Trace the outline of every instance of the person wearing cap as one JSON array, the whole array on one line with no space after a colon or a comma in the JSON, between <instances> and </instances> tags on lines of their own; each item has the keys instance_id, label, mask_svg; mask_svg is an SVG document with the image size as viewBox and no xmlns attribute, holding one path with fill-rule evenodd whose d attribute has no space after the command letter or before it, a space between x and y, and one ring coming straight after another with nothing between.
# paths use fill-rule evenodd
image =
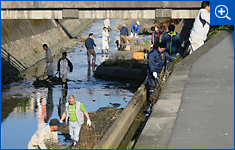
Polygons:
<instances>
[{"instance_id":1,"label":"person wearing cap","mask_svg":"<svg viewBox=\"0 0 235 150\"><path fill-rule=\"evenodd\" d=\"M162 42L158 45L158 47L153 49L148 55L148 59L147 72L149 87L149 93L152 98L153 94L153 93L156 86L156 78L159 81L161 70L162 72L163 66L164 64L166 60L167 60L171 61L173 58L172 59L166 51L165 52L166 46L166 44Z\"/></svg>"},{"instance_id":2,"label":"person wearing cap","mask_svg":"<svg viewBox=\"0 0 235 150\"><path fill-rule=\"evenodd\" d=\"M103 27L102 38L102 52L103 54L105 50L107 54L108 52L109 47L108 42L108 38L110 34L109 35L108 31L106 27Z\"/></svg>"},{"instance_id":3,"label":"person wearing cap","mask_svg":"<svg viewBox=\"0 0 235 150\"><path fill-rule=\"evenodd\" d=\"M49 141L53 139L53 137L52 132L58 130L59 126L63 125L61 124L63 123L60 123L58 119L52 119L49 124L49 125L46 126L36 131L36 133L34 134L29 142L28 147L28 149L47 149L46 145L45 147L45 143L48 139Z\"/></svg>"},{"instance_id":4,"label":"person wearing cap","mask_svg":"<svg viewBox=\"0 0 235 150\"><path fill-rule=\"evenodd\" d=\"M189 40L191 44L191 47L190 54L194 51L198 49L198 48L202 46L207 38L207 35L209 31L210 27L210 1L203 1L201 4L201 8L198 14L195 19L193 27L191 31L190 37Z\"/></svg>"},{"instance_id":5,"label":"person wearing cap","mask_svg":"<svg viewBox=\"0 0 235 150\"><path fill-rule=\"evenodd\" d=\"M137 34L138 35L140 31L139 23L140 24L138 20L137 22L132 25L131 28L131 33L130 37L132 37L134 35L137 40L138 38Z\"/></svg>"},{"instance_id":6,"label":"person wearing cap","mask_svg":"<svg viewBox=\"0 0 235 150\"><path fill-rule=\"evenodd\" d=\"M122 26L122 28L120 30L120 51L121 51L125 50L125 48L127 45L127 41L128 31L128 27L127 29L125 22ZM123 44L124 42L124 46Z\"/></svg>"},{"instance_id":7,"label":"person wearing cap","mask_svg":"<svg viewBox=\"0 0 235 150\"><path fill-rule=\"evenodd\" d=\"M79 144L79 135L81 127L84 122L84 113L87 119L87 125L90 126L91 126L91 121L89 117L89 115L85 108L83 104L75 99L74 95L69 95L68 97L68 101L70 101L65 104L65 110L61 118L60 122L63 123L61 122L65 119L66 126L68 122L69 119L69 130L71 138L74 141L73 144L75 148L78 148Z\"/></svg>"}]
</instances>

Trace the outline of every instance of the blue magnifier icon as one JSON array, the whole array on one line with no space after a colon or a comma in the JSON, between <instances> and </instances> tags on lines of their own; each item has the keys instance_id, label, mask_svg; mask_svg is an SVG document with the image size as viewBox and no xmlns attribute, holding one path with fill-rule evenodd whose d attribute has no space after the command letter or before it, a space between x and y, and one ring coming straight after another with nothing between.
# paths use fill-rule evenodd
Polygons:
<instances>
[{"instance_id":1,"label":"blue magnifier icon","mask_svg":"<svg viewBox=\"0 0 235 150\"><path fill-rule=\"evenodd\" d=\"M228 10L227 6L223 5L218 5L215 9L215 13L216 17L221 18L228 18L226 19L231 20L230 16L229 18L228 15Z\"/></svg>"}]
</instances>

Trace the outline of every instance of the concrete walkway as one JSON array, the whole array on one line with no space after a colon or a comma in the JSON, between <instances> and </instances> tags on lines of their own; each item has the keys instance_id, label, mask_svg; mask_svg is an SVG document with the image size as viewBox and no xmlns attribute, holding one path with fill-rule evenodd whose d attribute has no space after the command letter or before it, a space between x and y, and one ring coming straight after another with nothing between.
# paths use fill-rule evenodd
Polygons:
<instances>
[{"instance_id":1,"label":"concrete walkway","mask_svg":"<svg viewBox=\"0 0 235 150\"><path fill-rule=\"evenodd\" d=\"M176 65L157 103L153 106L153 110L134 148L137 149L219 149L234 149L234 33L222 31L206 43L203 46Z\"/></svg>"}]
</instances>

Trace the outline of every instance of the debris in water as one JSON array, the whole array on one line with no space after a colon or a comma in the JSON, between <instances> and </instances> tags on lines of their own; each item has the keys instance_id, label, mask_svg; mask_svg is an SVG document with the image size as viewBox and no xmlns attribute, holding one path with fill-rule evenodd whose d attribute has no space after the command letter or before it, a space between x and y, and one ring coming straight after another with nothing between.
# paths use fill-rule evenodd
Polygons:
<instances>
[{"instance_id":1,"label":"debris in water","mask_svg":"<svg viewBox=\"0 0 235 150\"><path fill-rule=\"evenodd\" d=\"M82 94L84 92L75 92L78 94Z\"/></svg>"},{"instance_id":2,"label":"debris in water","mask_svg":"<svg viewBox=\"0 0 235 150\"><path fill-rule=\"evenodd\" d=\"M106 96L110 96L110 94L108 92L107 94L103 94Z\"/></svg>"}]
</instances>

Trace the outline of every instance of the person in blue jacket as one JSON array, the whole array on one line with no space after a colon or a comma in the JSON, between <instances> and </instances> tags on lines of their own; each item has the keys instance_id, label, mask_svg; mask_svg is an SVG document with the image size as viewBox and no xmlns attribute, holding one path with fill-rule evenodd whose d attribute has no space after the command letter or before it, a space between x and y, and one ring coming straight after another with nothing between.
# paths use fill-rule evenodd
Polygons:
<instances>
[{"instance_id":1,"label":"person in blue jacket","mask_svg":"<svg viewBox=\"0 0 235 150\"><path fill-rule=\"evenodd\" d=\"M94 46L98 49L100 49L95 43L93 39L94 36L93 33L90 33L89 36L85 41L85 46L87 50L87 59L89 67L91 65L90 60L90 55L93 55L92 64L93 65L97 65L95 64L96 58L96 54L94 50Z\"/></svg>"},{"instance_id":2,"label":"person in blue jacket","mask_svg":"<svg viewBox=\"0 0 235 150\"><path fill-rule=\"evenodd\" d=\"M162 71L163 67L164 64L166 60L170 60L169 61L173 60L165 50L166 48L166 44L162 42L158 45L158 47L153 49L148 55L148 63L147 72L149 87L149 92L151 97L152 97L154 90L156 86L156 79L159 80L161 71Z\"/></svg>"},{"instance_id":3,"label":"person in blue jacket","mask_svg":"<svg viewBox=\"0 0 235 150\"><path fill-rule=\"evenodd\" d=\"M138 20L137 22L132 25L131 28L131 33L130 37L132 38L133 34L137 40L138 39L138 35L140 31L140 29L139 24L140 24Z\"/></svg>"},{"instance_id":4,"label":"person in blue jacket","mask_svg":"<svg viewBox=\"0 0 235 150\"><path fill-rule=\"evenodd\" d=\"M171 25L168 26L168 31L165 32L162 37L162 42L166 43L166 50L169 54L170 56L175 58L180 52L181 48L181 39L179 33L178 34L175 30L175 26L171 24Z\"/></svg>"}]
</instances>

